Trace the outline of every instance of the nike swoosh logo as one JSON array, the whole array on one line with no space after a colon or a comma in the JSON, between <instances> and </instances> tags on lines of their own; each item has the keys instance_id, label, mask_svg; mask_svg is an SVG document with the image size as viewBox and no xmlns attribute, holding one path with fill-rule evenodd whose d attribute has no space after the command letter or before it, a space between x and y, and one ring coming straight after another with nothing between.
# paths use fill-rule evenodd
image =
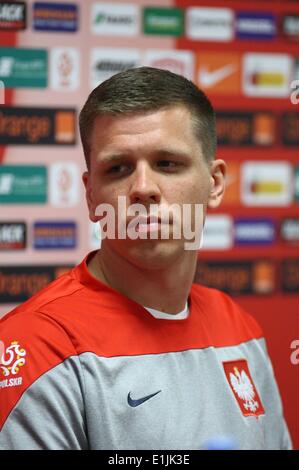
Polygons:
<instances>
[{"instance_id":1,"label":"nike swoosh logo","mask_svg":"<svg viewBox=\"0 0 299 470\"><path fill-rule=\"evenodd\" d=\"M207 87L205 88L211 87L215 85L220 81L226 78L237 70L237 66L233 64L228 64L224 66L213 71L209 71L207 67L205 66L201 66L199 72L199 80L202 86Z\"/></svg>"},{"instance_id":2,"label":"nike swoosh logo","mask_svg":"<svg viewBox=\"0 0 299 470\"><path fill-rule=\"evenodd\" d=\"M127 400L128 404L132 407L136 407L140 405L156 395L162 391L160 390L154 393L138 399L132 399L131 396L131 392L128 393Z\"/></svg>"}]
</instances>

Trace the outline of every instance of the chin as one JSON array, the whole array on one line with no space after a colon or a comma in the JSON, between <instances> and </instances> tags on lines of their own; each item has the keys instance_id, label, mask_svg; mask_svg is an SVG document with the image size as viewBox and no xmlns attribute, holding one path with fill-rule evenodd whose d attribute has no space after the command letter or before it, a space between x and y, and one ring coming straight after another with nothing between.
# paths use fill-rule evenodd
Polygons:
<instances>
[{"instance_id":1,"label":"chin","mask_svg":"<svg viewBox=\"0 0 299 470\"><path fill-rule=\"evenodd\" d=\"M167 267L178 260L184 252L184 247L182 243L177 241L163 240L142 240L135 244L130 246L126 253L126 258L130 260L132 263L141 267L153 269L159 269Z\"/></svg>"}]
</instances>

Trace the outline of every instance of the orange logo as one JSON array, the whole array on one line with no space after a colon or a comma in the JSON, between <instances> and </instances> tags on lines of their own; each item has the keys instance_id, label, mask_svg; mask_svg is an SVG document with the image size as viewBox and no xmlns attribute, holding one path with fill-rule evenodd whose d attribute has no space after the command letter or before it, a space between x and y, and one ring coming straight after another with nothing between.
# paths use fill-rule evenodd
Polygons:
<instances>
[{"instance_id":1,"label":"orange logo","mask_svg":"<svg viewBox=\"0 0 299 470\"><path fill-rule=\"evenodd\" d=\"M275 120L274 116L269 113L258 112L254 115L253 124L253 140L256 144L261 145L271 145L274 143L276 131L275 126Z\"/></svg>"},{"instance_id":2,"label":"orange logo","mask_svg":"<svg viewBox=\"0 0 299 470\"><path fill-rule=\"evenodd\" d=\"M275 285L275 268L274 264L270 261L264 260L259 260L254 263L252 273L253 277L252 282L254 289L254 291L258 293L265 294L273 292Z\"/></svg>"},{"instance_id":3,"label":"orange logo","mask_svg":"<svg viewBox=\"0 0 299 470\"><path fill-rule=\"evenodd\" d=\"M202 89L208 93L227 94L241 94L241 55L233 52L201 52L197 54L196 77L197 85Z\"/></svg>"},{"instance_id":4,"label":"orange logo","mask_svg":"<svg viewBox=\"0 0 299 470\"><path fill-rule=\"evenodd\" d=\"M72 143L75 138L75 116L73 112L63 111L58 111L55 116L55 141L63 143Z\"/></svg>"}]
</instances>

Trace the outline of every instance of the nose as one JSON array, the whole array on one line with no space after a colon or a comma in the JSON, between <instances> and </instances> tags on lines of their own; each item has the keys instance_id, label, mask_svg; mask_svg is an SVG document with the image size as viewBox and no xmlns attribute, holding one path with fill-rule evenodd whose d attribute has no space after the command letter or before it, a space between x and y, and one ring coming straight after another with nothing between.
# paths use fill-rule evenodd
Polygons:
<instances>
[{"instance_id":1,"label":"nose","mask_svg":"<svg viewBox=\"0 0 299 470\"><path fill-rule=\"evenodd\" d=\"M161 195L159 187L157 183L157 176L156 176L148 163L144 161L139 161L137 165L135 170L132 175L132 182L129 195L131 204L136 203L159 203L161 199Z\"/></svg>"}]
</instances>

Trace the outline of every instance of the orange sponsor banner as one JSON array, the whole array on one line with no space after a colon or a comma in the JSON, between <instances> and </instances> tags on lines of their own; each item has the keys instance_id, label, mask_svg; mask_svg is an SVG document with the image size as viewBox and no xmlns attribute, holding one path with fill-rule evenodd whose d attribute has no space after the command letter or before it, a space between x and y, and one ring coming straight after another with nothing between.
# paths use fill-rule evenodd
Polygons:
<instances>
[{"instance_id":1,"label":"orange sponsor banner","mask_svg":"<svg viewBox=\"0 0 299 470\"><path fill-rule=\"evenodd\" d=\"M15 106L9 106L0 108L0 145L74 145L76 142L76 110L72 109L19 107Z\"/></svg>"},{"instance_id":2,"label":"orange sponsor banner","mask_svg":"<svg viewBox=\"0 0 299 470\"><path fill-rule=\"evenodd\" d=\"M276 291L277 266L274 262L263 259L228 260L228 259L217 261L199 259L194 282L218 289L233 295L269 295Z\"/></svg>"}]
</instances>

